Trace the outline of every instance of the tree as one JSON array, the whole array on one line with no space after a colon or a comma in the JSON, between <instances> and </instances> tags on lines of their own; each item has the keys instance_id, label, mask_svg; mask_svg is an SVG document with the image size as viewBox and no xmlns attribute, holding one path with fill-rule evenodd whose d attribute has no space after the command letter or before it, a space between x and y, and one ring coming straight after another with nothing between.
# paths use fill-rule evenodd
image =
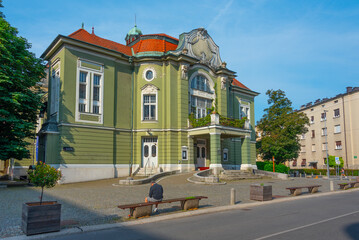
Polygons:
<instances>
[{"instance_id":1,"label":"tree","mask_svg":"<svg viewBox=\"0 0 359 240\"><path fill-rule=\"evenodd\" d=\"M305 114L294 111L292 107L291 108L292 103L286 96L284 91L280 90L269 90L265 93L269 97L268 101L269 107L265 109L265 113L262 118L257 124L257 130L261 133L261 137L257 142L257 149L262 158L266 160L271 160L273 156L276 162L280 163L297 158L301 147L299 140L299 135L306 133L308 130L305 126L309 124L309 119Z\"/></svg>"},{"instance_id":2,"label":"tree","mask_svg":"<svg viewBox=\"0 0 359 240\"><path fill-rule=\"evenodd\" d=\"M40 81L45 75L44 71L45 67L41 60L36 58L34 54L28 51L31 46L25 38L19 37L17 29L13 27L5 20L2 12L0 12L0 107L0 160L6 160L12 158L20 159L30 157L29 151L25 147L30 144L24 140L29 137L33 137L37 118L38 111L41 105L41 99L39 93L36 89L36 83ZM0 9L2 6L2 1L0 0Z\"/></svg>"},{"instance_id":3,"label":"tree","mask_svg":"<svg viewBox=\"0 0 359 240\"><path fill-rule=\"evenodd\" d=\"M343 157L339 157L340 165L337 165L335 160L335 156L331 156L330 154L329 159L329 167L334 167L332 168L338 167L342 168L344 166L344 162L342 158ZM324 161L325 165L327 161L326 162L326 158Z\"/></svg>"},{"instance_id":4,"label":"tree","mask_svg":"<svg viewBox=\"0 0 359 240\"><path fill-rule=\"evenodd\" d=\"M61 178L62 174L60 170L57 170L49 165L45 164L46 163L39 162L35 169L30 169L28 172L29 179L32 184L37 187L41 187L40 204L41 205L42 204L43 194L44 187L49 188L54 187Z\"/></svg>"}]
</instances>

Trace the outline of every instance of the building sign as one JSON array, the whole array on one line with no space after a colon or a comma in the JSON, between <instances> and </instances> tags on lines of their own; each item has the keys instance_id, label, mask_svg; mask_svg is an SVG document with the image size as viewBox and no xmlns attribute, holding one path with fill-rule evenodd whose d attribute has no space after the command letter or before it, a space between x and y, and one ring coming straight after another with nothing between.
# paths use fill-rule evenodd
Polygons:
<instances>
[{"instance_id":1,"label":"building sign","mask_svg":"<svg viewBox=\"0 0 359 240\"><path fill-rule=\"evenodd\" d=\"M63 151L72 152L74 151L74 148L72 147L63 147Z\"/></svg>"}]
</instances>

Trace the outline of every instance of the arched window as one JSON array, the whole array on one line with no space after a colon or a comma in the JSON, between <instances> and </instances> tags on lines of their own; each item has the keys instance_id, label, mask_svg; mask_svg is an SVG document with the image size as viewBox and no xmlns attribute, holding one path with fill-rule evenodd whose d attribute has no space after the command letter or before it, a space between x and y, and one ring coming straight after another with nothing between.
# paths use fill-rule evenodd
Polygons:
<instances>
[{"instance_id":1,"label":"arched window","mask_svg":"<svg viewBox=\"0 0 359 240\"><path fill-rule=\"evenodd\" d=\"M197 75L192 81L191 86L194 90L195 89L202 91L212 93L209 83L208 79L206 78L202 75Z\"/></svg>"},{"instance_id":2,"label":"arched window","mask_svg":"<svg viewBox=\"0 0 359 240\"><path fill-rule=\"evenodd\" d=\"M209 82L209 80L204 76L200 74L198 74L192 79L191 84L191 99L190 112L194 114L197 119L202 118L209 114L209 109L212 108L212 102L214 98L214 92L211 88Z\"/></svg>"}]
</instances>

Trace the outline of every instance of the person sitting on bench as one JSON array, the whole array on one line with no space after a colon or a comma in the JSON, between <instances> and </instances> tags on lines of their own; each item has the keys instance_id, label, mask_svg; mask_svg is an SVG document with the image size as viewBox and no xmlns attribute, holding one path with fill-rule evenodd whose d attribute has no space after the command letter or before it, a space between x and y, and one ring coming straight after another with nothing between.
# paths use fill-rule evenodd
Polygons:
<instances>
[{"instance_id":1,"label":"person sitting on bench","mask_svg":"<svg viewBox=\"0 0 359 240\"><path fill-rule=\"evenodd\" d=\"M161 202L163 198L163 189L161 185L156 183L153 179L151 182L151 187L149 193L149 197L147 197L145 198L145 202ZM153 212L157 212L158 203L156 206Z\"/></svg>"}]
</instances>

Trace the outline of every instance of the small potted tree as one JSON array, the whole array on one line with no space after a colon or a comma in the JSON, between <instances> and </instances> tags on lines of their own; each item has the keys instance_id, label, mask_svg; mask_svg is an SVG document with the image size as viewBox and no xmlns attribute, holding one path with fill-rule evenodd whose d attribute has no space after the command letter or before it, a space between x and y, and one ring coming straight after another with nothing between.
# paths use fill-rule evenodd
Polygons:
<instances>
[{"instance_id":1,"label":"small potted tree","mask_svg":"<svg viewBox=\"0 0 359 240\"><path fill-rule=\"evenodd\" d=\"M29 179L32 184L37 187L41 187L40 202L34 202L24 203L22 207L22 229L26 235L30 235L48 232L60 231L61 209L61 204L57 203L57 201L43 201L43 191L45 187L50 188L55 186L57 182L62 176L60 171L44 163L40 162L35 169L30 169L28 172Z\"/></svg>"}]
</instances>

